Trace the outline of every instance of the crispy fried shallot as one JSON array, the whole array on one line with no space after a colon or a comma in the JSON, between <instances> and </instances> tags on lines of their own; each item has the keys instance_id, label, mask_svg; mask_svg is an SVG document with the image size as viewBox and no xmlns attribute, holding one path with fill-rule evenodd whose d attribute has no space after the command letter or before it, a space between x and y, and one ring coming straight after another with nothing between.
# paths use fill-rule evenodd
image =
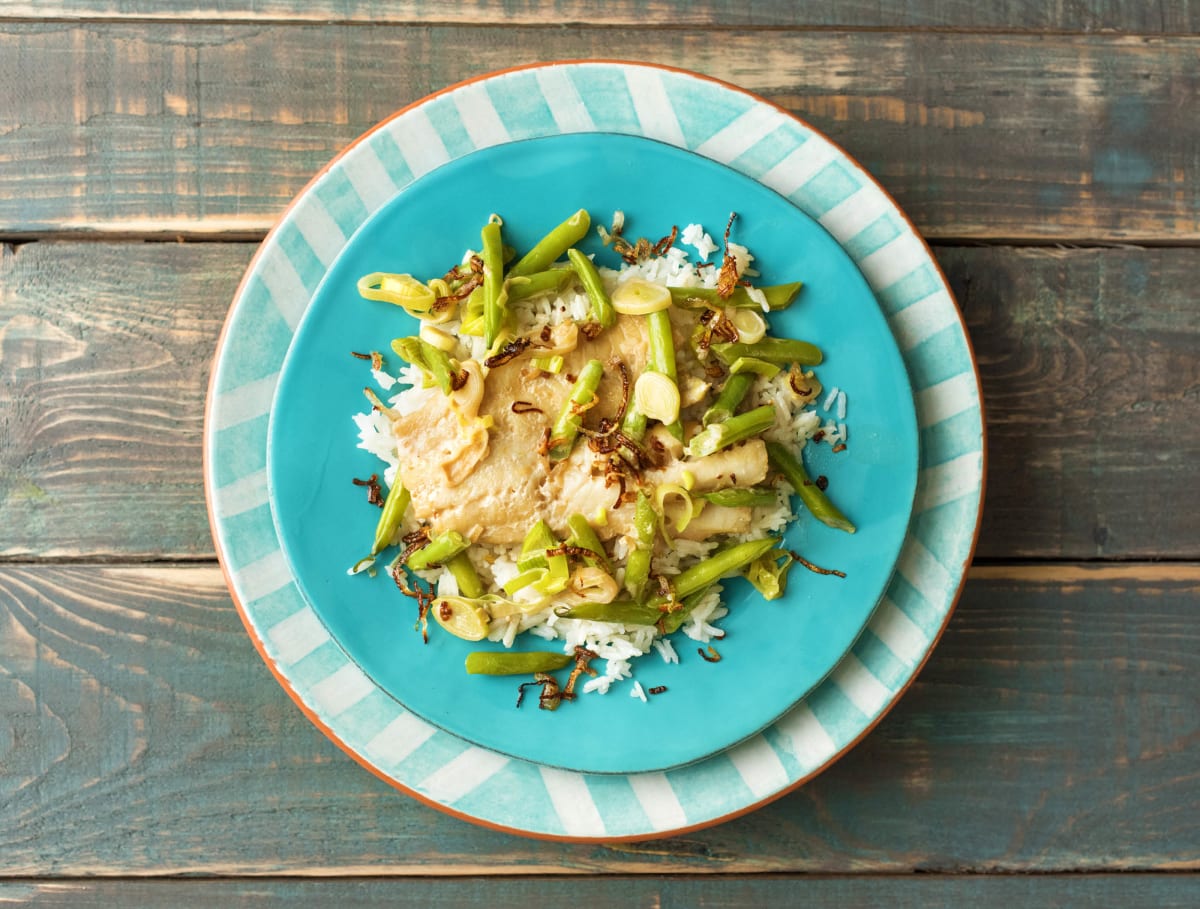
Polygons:
<instances>
[{"instance_id":1,"label":"crispy fried shallot","mask_svg":"<svg viewBox=\"0 0 1200 909\"><path fill-rule=\"evenodd\" d=\"M364 480L356 478L352 478L353 484L357 486L363 486L367 488L368 492L368 502L382 508L384 504L384 497L378 479L378 475L373 473L368 479Z\"/></svg>"}]
</instances>

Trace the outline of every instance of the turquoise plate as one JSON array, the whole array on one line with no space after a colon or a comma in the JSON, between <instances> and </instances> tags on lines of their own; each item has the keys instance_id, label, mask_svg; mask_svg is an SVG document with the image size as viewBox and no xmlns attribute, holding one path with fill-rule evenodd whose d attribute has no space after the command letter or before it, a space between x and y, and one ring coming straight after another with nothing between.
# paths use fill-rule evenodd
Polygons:
<instances>
[{"instance_id":1,"label":"turquoise plate","mask_svg":"<svg viewBox=\"0 0 1200 909\"><path fill-rule=\"evenodd\" d=\"M904 214L864 169L813 127L752 93L701 75L640 63L577 61L533 65L485 75L418 100L367 132L329 163L293 201L252 262L236 294L217 350L205 419L205 484L217 553L228 578L232 600L265 664L310 720L365 768L413 798L452 816L519 835L603 843L677 835L739 816L794 790L848 751L895 705L927 659L953 612L974 547L983 503L984 435L978 377L961 314L932 255ZM866 278L901 353L912 388L920 436L919 473L913 513L890 584L862 633L825 679L787 713L746 741L676 769L626 774L581 773L515 758L450 733L406 709L353 660L302 594L281 548L267 495L267 429L282 366L304 312L344 247L370 217L437 169L483 150L532 139L575 134L621 134L652 139L718 162L774 191L824 227ZM849 415L851 451L861 440L864 402L851 384ZM669 719L666 697L642 706L616 691L604 697ZM413 616L401 603L389 614L398 635ZM732 660L738 639L732 633L720 650ZM791 271L759 250L768 269ZM364 530L347 528L357 553ZM621 192L619 202L633 210L639 201ZM355 320L368 317L355 300ZM456 235L449 246L470 242Z\"/></svg>"},{"instance_id":2,"label":"turquoise plate","mask_svg":"<svg viewBox=\"0 0 1200 909\"><path fill-rule=\"evenodd\" d=\"M334 639L369 678L411 712L477 745L541 764L594 773L630 773L665 769L697 760L752 736L789 710L831 671L860 634L887 585L908 524L916 482L917 434L912 397L903 361L875 298L852 260L821 226L779 195L731 169L656 141L615 134L539 138L482 150L434 170L383 207L354 234L320 285L290 348L276 394L268 439L268 482L279 539L301 591ZM581 206L605 223L621 208L630 236L659 237L697 221L718 237L731 211L737 212L733 238L752 249L765 284L801 279L806 285L794 306L770 318L775 335L814 340L826 354L818 375L826 387L847 392L849 446L838 455L826 444L811 445L810 468L830 478L831 491L860 529L854 536L832 530L804 515L786 532L787 544L817 564L843 570L845 579L795 569L785 598L767 603L743 580L728 581L720 664L706 662L682 631L673 637L681 662L668 666L655 651L633 662L634 677L645 687L668 687L645 704L631 698L632 681L616 683L607 695L587 694L554 713L536 709L536 699L515 708L518 679L467 676L462 665L467 653L491 646L458 640L431 623L428 645L414 629L416 603L400 594L388 574L348 576L346 569L368 552L378 511L350 480L383 471L381 462L357 446L351 414L368 408L361 388L371 382L367 366L349 351L388 350L391 338L417 333L417 322L394 306L363 301L355 288L360 275L382 271L438 276L476 242L490 211L503 215L506 241L523 250ZM583 247L614 268L620 260L593 237ZM519 637L517 649L559 649L529 634Z\"/></svg>"}]
</instances>

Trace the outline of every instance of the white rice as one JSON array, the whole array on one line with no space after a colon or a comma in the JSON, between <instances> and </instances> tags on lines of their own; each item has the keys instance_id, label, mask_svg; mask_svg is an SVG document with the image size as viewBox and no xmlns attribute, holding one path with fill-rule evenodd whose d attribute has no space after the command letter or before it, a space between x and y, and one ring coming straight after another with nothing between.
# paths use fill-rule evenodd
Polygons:
<instances>
[{"instance_id":1,"label":"white rice","mask_svg":"<svg viewBox=\"0 0 1200 909\"><path fill-rule=\"evenodd\" d=\"M603 672L582 684L582 693L607 693L613 685L632 677L631 662L655 649L666 664L680 662L672 641L658 636L656 626L628 625L562 618L556 611L569 603L552 602L534 613L492 622L487 639L511 647L519 634L527 631L543 640L559 642L565 653L573 653L576 646L586 647L604 661ZM822 420L814 406L801 406L789 386L787 371L768 379L758 378L749 398L751 406L772 405L776 414L775 424L763 437L799 448L821 431L830 444L845 440L845 425ZM617 270L598 268L609 292L634 276L677 287L716 287L718 269L693 265L684 249L674 246L663 256ZM581 287L570 287L556 297L535 299L516 306L519 333L527 334L568 319L585 321L591 304ZM420 369L404 364L394 376L375 370L375 380L386 393L398 382L402 387L386 402L400 414L416 413L442 392L425 386ZM398 462L387 416L374 410L354 415L360 446L385 462L384 478L389 486L394 482ZM467 551L486 589L497 590L518 574L519 546L506 547L475 544ZM721 585L715 584L696 606L680 630L701 645L725 636L717 623L729 612L721 602ZM738 542L781 532L794 517L787 483L777 489L776 503L753 510L753 531L736 538ZM672 548L654 558L651 571L670 577L711 553L719 543L676 540ZM486 354L482 337L458 336L459 321L450 321L438 327L459 339L458 348L450 354L457 358L482 360ZM701 225L686 226L680 238L705 262L719 247ZM440 597L460 594L451 571L440 569L417 574L435 586ZM727 244L741 275L753 275L753 255L743 246ZM825 398L823 410L829 412L836 402L838 420L845 419L845 394L834 387ZM677 351L681 379L688 370L702 371L689 347ZM621 563L627 557L631 543L620 537L612 542L613 557ZM509 598L520 602L537 600L531 587ZM641 684L634 681L631 695L646 700ZM410 512L405 521L405 529L415 529L416 523ZM682 415L698 417L705 403ZM616 581L621 584L624 570L620 568ZM614 226L623 221L618 212Z\"/></svg>"}]
</instances>

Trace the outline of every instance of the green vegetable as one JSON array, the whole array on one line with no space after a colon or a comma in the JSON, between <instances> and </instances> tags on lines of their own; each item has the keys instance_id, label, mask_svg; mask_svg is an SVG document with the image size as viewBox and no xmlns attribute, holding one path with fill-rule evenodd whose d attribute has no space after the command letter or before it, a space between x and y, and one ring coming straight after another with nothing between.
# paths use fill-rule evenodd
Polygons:
<instances>
[{"instance_id":1,"label":"green vegetable","mask_svg":"<svg viewBox=\"0 0 1200 909\"><path fill-rule=\"evenodd\" d=\"M449 530L440 534L422 548L416 551L409 556L406 563L409 568L415 570L423 570L435 565L443 565L450 559L466 550L471 543L455 530Z\"/></svg>"},{"instance_id":2,"label":"green vegetable","mask_svg":"<svg viewBox=\"0 0 1200 909\"><path fill-rule=\"evenodd\" d=\"M605 328L611 328L616 322L617 314L608 295L598 272L592 261L578 249L572 248L567 250L568 257L586 292L597 320Z\"/></svg>"},{"instance_id":3,"label":"green vegetable","mask_svg":"<svg viewBox=\"0 0 1200 909\"><path fill-rule=\"evenodd\" d=\"M813 516L828 526L851 533L856 533L856 527L832 502L820 488L810 480L801 461L782 445L775 442L766 442L769 461L784 476Z\"/></svg>"},{"instance_id":4,"label":"green vegetable","mask_svg":"<svg viewBox=\"0 0 1200 909\"><path fill-rule=\"evenodd\" d=\"M393 340L391 346L394 352L411 364L417 366L432 379L445 394L450 395L454 389L454 379L458 372L458 367L455 361L445 352L419 337L407 337Z\"/></svg>"},{"instance_id":5,"label":"green vegetable","mask_svg":"<svg viewBox=\"0 0 1200 909\"><path fill-rule=\"evenodd\" d=\"M544 520L539 520L533 525L524 538L521 551L518 560L518 569L522 572L539 567L548 567L544 550L557 547L559 542L548 525Z\"/></svg>"},{"instance_id":6,"label":"green vegetable","mask_svg":"<svg viewBox=\"0 0 1200 909\"><path fill-rule=\"evenodd\" d=\"M823 356L819 348L809 342L783 338L772 338L768 337L753 344L731 343L719 343L711 345L711 350L728 366L743 357L749 357L781 365L796 363L803 365L818 365L822 362Z\"/></svg>"},{"instance_id":7,"label":"green vegetable","mask_svg":"<svg viewBox=\"0 0 1200 909\"><path fill-rule=\"evenodd\" d=\"M607 570L611 572L611 565L600 539L586 518L581 514L573 514L568 519L568 526L571 532L568 543L588 550L595 554L597 562Z\"/></svg>"},{"instance_id":8,"label":"green vegetable","mask_svg":"<svg viewBox=\"0 0 1200 909\"><path fill-rule=\"evenodd\" d=\"M754 375L750 373L737 373L729 376L712 406L707 409L702 419L703 425L706 427L713 423L723 422L733 416L754 383Z\"/></svg>"},{"instance_id":9,"label":"green vegetable","mask_svg":"<svg viewBox=\"0 0 1200 909\"><path fill-rule=\"evenodd\" d=\"M734 444L758 435L775 424L775 411L773 405L764 405L749 411L729 418L723 422L712 423L692 438L687 450L691 457L703 457Z\"/></svg>"},{"instance_id":10,"label":"green vegetable","mask_svg":"<svg viewBox=\"0 0 1200 909\"><path fill-rule=\"evenodd\" d=\"M475 599L484 595L484 587L468 554L464 550L447 560L444 564L450 570L456 581L460 594L465 597Z\"/></svg>"},{"instance_id":11,"label":"green vegetable","mask_svg":"<svg viewBox=\"0 0 1200 909\"><path fill-rule=\"evenodd\" d=\"M676 598L681 600L693 593L702 590L726 575L740 570L769 551L779 543L778 538L769 537L740 543L718 550L706 559L681 572L675 579L673 586Z\"/></svg>"},{"instance_id":12,"label":"green vegetable","mask_svg":"<svg viewBox=\"0 0 1200 909\"><path fill-rule=\"evenodd\" d=\"M749 295L746 288L739 286L728 299L722 299L715 288L694 288L674 287L670 288L674 303L689 309L690 301L699 300L705 305L711 304L741 308L761 309L760 305ZM773 311L785 309L792 303L803 286L802 281L780 285L766 286L758 288L766 297L769 309Z\"/></svg>"},{"instance_id":13,"label":"green vegetable","mask_svg":"<svg viewBox=\"0 0 1200 909\"><path fill-rule=\"evenodd\" d=\"M730 366L730 375L738 375L748 373L771 379L781 371L779 365L754 357L738 357Z\"/></svg>"},{"instance_id":14,"label":"green vegetable","mask_svg":"<svg viewBox=\"0 0 1200 909\"><path fill-rule=\"evenodd\" d=\"M664 614L661 624L664 635L668 635L678 630L684 623L699 603L709 591L713 585L709 584L683 598L678 608Z\"/></svg>"},{"instance_id":15,"label":"green vegetable","mask_svg":"<svg viewBox=\"0 0 1200 909\"><path fill-rule=\"evenodd\" d=\"M570 655L561 653L542 651L516 652L505 651L476 651L468 654L465 663L466 671L471 674L500 675L521 675L556 671L569 665L575 659Z\"/></svg>"},{"instance_id":16,"label":"green vegetable","mask_svg":"<svg viewBox=\"0 0 1200 909\"><path fill-rule=\"evenodd\" d=\"M636 543L634 549L627 558L624 580L625 587L635 599L640 599L650 571L657 520L650 498L643 491L639 490L635 509L634 526Z\"/></svg>"},{"instance_id":17,"label":"green vegetable","mask_svg":"<svg viewBox=\"0 0 1200 909\"><path fill-rule=\"evenodd\" d=\"M759 487L731 487L724 489L703 493L699 496L713 505L731 507L748 506L752 507L767 506L775 504L776 498L775 492L771 489Z\"/></svg>"},{"instance_id":18,"label":"green vegetable","mask_svg":"<svg viewBox=\"0 0 1200 909\"><path fill-rule=\"evenodd\" d=\"M553 229L522 258L508 270L509 277L526 276L546 269L585 237L590 227L590 218L587 210L581 209Z\"/></svg>"},{"instance_id":19,"label":"green vegetable","mask_svg":"<svg viewBox=\"0 0 1200 909\"><path fill-rule=\"evenodd\" d=\"M747 565L743 571L744 576L766 600L774 600L779 598L785 593L788 572L794 561L794 557L787 551L771 551Z\"/></svg>"},{"instance_id":20,"label":"green vegetable","mask_svg":"<svg viewBox=\"0 0 1200 909\"><path fill-rule=\"evenodd\" d=\"M502 331L506 317L506 296L503 281L503 257L501 239L501 226L498 219L494 217L481 230L483 271L483 296L485 329L484 333L485 343L490 350Z\"/></svg>"},{"instance_id":21,"label":"green vegetable","mask_svg":"<svg viewBox=\"0 0 1200 909\"><path fill-rule=\"evenodd\" d=\"M391 545L397 534L405 512L410 502L411 495L398 479L389 490L376 528L373 547L371 552L372 556L377 555Z\"/></svg>"},{"instance_id":22,"label":"green vegetable","mask_svg":"<svg viewBox=\"0 0 1200 909\"><path fill-rule=\"evenodd\" d=\"M553 268L526 276L508 278L505 283L507 291L507 301L511 303L535 297L542 294L559 292L568 284L573 275L572 269Z\"/></svg>"},{"instance_id":23,"label":"green vegetable","mask_svg":"<svg viewBox=\"0 0 1200 909\"><path fill-rule=\"evenodd\" d=\"M588 362L580 372L562 411L552 429L550 455L551 460L562 460L569 455L576 439L582 420L582 412L576 410L591 404L595 398L603 373L603 365L600 360L594 359Z\"/></svg>"},{"instance_id":24,"label":"green vegetable","mask_svg":"<svg viewBox=\"0 0 1200 909\"><path fill-rule=\"evenodd\" d=\"M661 374L677 386L676 355L668 310L660 310L646 315L649 339L649 353L647 370ZM647 415L632 400L627 409L622 425L622 431L639 442L645 434L647 422ZM682 440L682 426L677 418L667 425L668 430L678 439Z\"/></svg>"},{"instance_id":25,"label":"green vegetable","mask_svg":"<svg viewBox=\"0 0 1200 909\"><path fill-rule=\"evenodd\" d=\"M564 618L609 622L622 624L655 625L664 614L655 608L630 601L614 601L609 603L599 603L591 602L579 604L559 614Z\"/></svg>"}]
</instances>

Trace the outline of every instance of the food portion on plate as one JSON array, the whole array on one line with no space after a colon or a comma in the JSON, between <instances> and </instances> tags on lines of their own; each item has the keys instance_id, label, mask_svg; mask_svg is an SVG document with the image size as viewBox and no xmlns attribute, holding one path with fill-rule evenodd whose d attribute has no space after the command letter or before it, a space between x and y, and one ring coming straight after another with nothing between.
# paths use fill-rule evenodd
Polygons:
<instances>
[{"instance_id":1,"label":"food portion on plate","mask_svg":"<svg viewBox=\"0 0 1200 909\"><path fill-rule=\"evenodd\" d=\"M354 352L371 365L370 410L355 415L361 447L382 458L385 494L376 477L356 480L381 508L373 545L351 572L389 571L401 591L416 601L423 635L429 619L458 639L494 642L489 650L457 650L470 673L532 676L544 709L632 677L631 660L655 650L668 663L679 659L670 638L679 631L699 644L705 660L720 659L711 642L721 637L721 579L740 573L767 599L781 598L794 565L832 575L784 546L782 531L799 513L851 534L856 529L826 493L827 478L807 476L802 451L808 443L846 452L846 392L823 388L814 371L823 358L814 342L770 335L770 314L803 299L801 283L757 287L751 251L730 241L732 214L721 245L695 223L658 240L627 241L621 212L599 234L623 262L619 270L600 267L578 247L592 229L589 213L580 209L522 255L505 245L502 220L493 215L475 245L441 277L423 280L402 272L365 274L357 288L369 300L398 305L419 321L416 335L379 339L386 352ZM546 641L542 650L509 650L525 631ZM630 693L645 700L647 692L635 680ZM564 682L551 673L569 669Z\"/></svg>"}]
</instances>

